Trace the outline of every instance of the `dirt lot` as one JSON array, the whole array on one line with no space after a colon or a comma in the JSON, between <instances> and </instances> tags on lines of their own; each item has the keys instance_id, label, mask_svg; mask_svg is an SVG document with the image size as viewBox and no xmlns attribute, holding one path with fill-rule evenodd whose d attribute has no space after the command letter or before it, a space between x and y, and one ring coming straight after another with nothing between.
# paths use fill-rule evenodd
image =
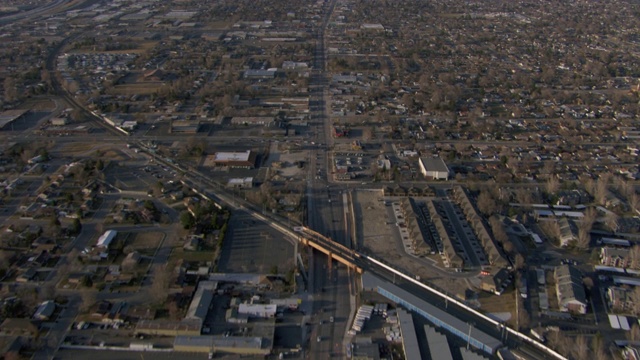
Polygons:
<instances>
[{"instance_id":1,"label":"dirt lot","mask_svg":"<svg viewBox=\"0 0 640 360\"><path fill-rule=\"evenodd\" d=\"M399 268L404 269L411 273L418 275L425 281L445 290L451 294L463 294L469 286L466 279L449 277L431 266L425 265L437 263L427 259L418 259L404 252L395 225L391 223L393 219L388 216L382 192L362 191L355 191L353 195L354 209L357 227L356 229L358 249L381 258Z\"/></svg>"},{"instance_id":2,"label":"dirt lot","mask_svg":"<svg viewBox=\"0 0 640 360\"><path fill-rule=\"evenodd\" d=\"M269 158L266 165L272 168L277 168L278 175L287 178L300 177L307 173L306 167L308 166L308 151L298 150L289 150L285 144L279 143L272 143L270 150ZM303 160L305 164L303 168L298 167L296 163Z\"/></svg>"}]
</instances>

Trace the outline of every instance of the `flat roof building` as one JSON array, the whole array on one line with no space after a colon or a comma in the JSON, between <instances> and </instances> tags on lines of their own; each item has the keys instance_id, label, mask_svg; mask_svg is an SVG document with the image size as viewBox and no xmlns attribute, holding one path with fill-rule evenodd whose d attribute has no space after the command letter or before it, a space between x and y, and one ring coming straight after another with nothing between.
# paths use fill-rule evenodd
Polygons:
<instances>
[{"instance_id":1,"label":"flat roof building","mask_svg":"<svg viewBox=\"0 0 640 360\"><path fill-rule=\"evenodd\" d=\"M272 351L271 346L268 346L269 342L260 337L254 337L232 336L227 337L219 336L176 336L174 343L174 351L178 352L217 353L228 353L244 355L267 355Z\"/></svg>"},{"instance_id":2,"label":"flat roof building","mask_svg":"<svg viewBox=\"0 0 640 360\"><path fill-rule=\"evenodd\" d=\"M185 317L186 320L196 319L202 321L204 321L206 317L211 303L213 299L214 293L217 288L217 282L213 281L199 281L197 289L191 302L189 308Z\"/></svg>"},{"instance_id":3,"label":"flat roof building","mask_svg":"<svg viewBox=\"0 0 640 360\"><path fill-rule=\"evenodd\" d=\"M432 359L445 360L453 360L452 354L446 336L437 332L435 328L425 325L424 327L428 346L430 354Z\"/></svg>"},{"instance_id":4,"label":"flat roof building","mask_svg":"<svg viewBox=\"0 0 640 360\"><path fill-rule=\"evenodd\" d=\"M245 314L250 317L267 318L274 318L277 310L277 304L240 304L238 308L238 314Z\"/></svg>"},{"instance_id":5,"label":"flat roof building","mask_svg":"<svg viewBox=\"0 0 640 360\"><path fill-rule=\"evenodd\" d=\"M419 164L420 170L423 176L431 178L438 180L447 180L449 177L449 170L447 166L442 158L434 158L421 157L419 160Z\"/></svg>"},{"instance_id":6,"label":"flat roof building","mask_svg":"<svg viewBox=\"0 0 640 360\"><path fill-rule=\"evenodd\" d=\"M402 337L402 341L403 349L405 355L405 359L417 359L421 358L420 351L414 324L413 319L411 313L405 311L401 309L398 309L397 314Z\"/></svg>"},{"instance_id":7,"label":"flat roof building","mask_svg":"<svg viewBox=\"0 0 640 360\"><path fill-rule=\"evenodd\" d=\"M213 162L215 166L226 166L232 168L240 168L251 169L255 167L256 159L256 154L250 150L242 152L218 152L213 155Z\"/></svg>"},{"instance_id":8,"label":"flat roof building","mask_svg":"<svg viewBox=\"0 0 640 360\"><path fill-rule=\"evenodd\" d=\"M0 129L4 129L6 126L23 117L29 110L25 110L18 109L14 110L8 110L1 113L0 114Z\"/></svg>"}]
</instances>

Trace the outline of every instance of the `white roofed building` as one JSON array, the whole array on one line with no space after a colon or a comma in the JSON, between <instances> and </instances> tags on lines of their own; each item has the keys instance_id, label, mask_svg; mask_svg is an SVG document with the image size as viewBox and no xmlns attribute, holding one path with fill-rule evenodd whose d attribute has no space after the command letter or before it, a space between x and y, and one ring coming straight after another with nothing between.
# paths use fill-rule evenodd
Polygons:
<instances>
[{"instance_id":1,"label":"white roofed building","mask_svg":"<svg viewBox=\"0 0 640 360\"><path fill-rule=\"evenodd\" d=\"M277 304L240 304L238 308L238 314L245 314L251 317L264 318L271 318L275 317L277 309Z\"/></svg>"},{"instance_id":2,"label":"white roofed building","mask_svg":"<svg viewBox=\"0 0 640 360\"><path fill-rule=\"evenodd\" d=\"M255 167L256 159L256 154L249 150L242 152L221 152L215 153L213 161L216 166L227 166L231 168L240 168L251 169Z\"/></svg>"},{"instance_id":3,"label":"white roofed building","mask_svg":"<svg viewBox=\"0 0 640 360\"><path fill-rule=\"evenodd\" d=\"M419 167L421 172L423 176L434 179L439 180L448 180L450 171L442 158L433 158L421 157L419 160Z\"/></svg>"},{"instance_id":4,"label":"white roofed building","mask_svg":"<svg viewBox=\"0 0 640 360\"><path fill-rule=\"evenodd\" d=\"M108 249L111 243L115 238L117 234L117 230L107 230L103 235L99 237L96 246L101 248Z\"/></svg>"}]
</instances>

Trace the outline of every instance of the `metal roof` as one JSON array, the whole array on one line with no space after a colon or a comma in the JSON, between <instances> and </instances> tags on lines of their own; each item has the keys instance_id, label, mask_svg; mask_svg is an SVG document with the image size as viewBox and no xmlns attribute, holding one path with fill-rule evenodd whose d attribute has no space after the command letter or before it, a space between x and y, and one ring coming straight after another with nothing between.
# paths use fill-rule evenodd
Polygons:
<instances>
[{"instance_id":1,"label":"metal roof","mask_svg":"<svg viewBox=\"0 0 640 360\"><path fill-rule=\"evenodd\" d=\"M400 326L402 337L403 350L404 350L406 359L417 359L421 358L417 337L413 320L411 313L399 309L397 313L398 317L398 321Z\"/></svg>"},{"instance_id":2,"label":"metal roof","mask_svg":"<svg viewBox=\"0 0 640 360\"><path fill-rule=\"evenodd\" d=\"M449 345L446 336L437 332L435 328L426 325L424 326L429 349L430 353L432 359L445 360L451 360L453 359Z\"/></svg>"}]
</instances>

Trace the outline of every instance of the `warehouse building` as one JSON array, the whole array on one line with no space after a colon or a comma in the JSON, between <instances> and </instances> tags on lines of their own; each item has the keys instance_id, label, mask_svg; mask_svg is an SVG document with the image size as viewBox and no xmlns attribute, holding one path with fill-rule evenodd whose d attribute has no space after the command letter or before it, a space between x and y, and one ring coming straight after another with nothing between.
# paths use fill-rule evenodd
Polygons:
<instances>
[{"instance_id":1,"label":"warehouse building","mask_svg":"<svg viewBox=\"0 0 640 360\"><path fill-rule=\"evenodd\" d=\"M9 127L7 126L18 120L23 118L28 112L30 110L8 110L1 113L0 114L0 129L5 129Z\"/></svg>"},{"instance_id":2,"label":"warehouse building","mask_svg":"<svg viewBox=\"0 0 640 360\"><path fill-rule=\"evenodd\" d=\"M197 288L185 317L185 320L195 320L204 321L207 315L209 308L214 296L214 292L217 288L217 282L213 281L200 281Z\"/></svg>"},{"instance_id":3,"label":"warehouse building","mask_svg":"<svg viewBox=\"0 0 640 360\"><path fill-rule=\"evenodd\" d=\"M277 310L277 304L240 304L238 308L238 314L245 314L250 317L265 318L274 318Z\"/></svg>"},{"instance_id":4,"label":"warehouse building","mask_svg":"<svg viewBox=\"0 0 640 360\"><path fill-rule=\"evenodd\" d=\"M271 342L260 337L253 337L231 336L227 337L219 336L176 336L174 343L174 352L214 353L225 353L243 355L261 355L265 356L271 353L272 346L268 346Z\"/></svg>"},{"instance_id":5,"label":"warehouse building","mask_svg":"<svg viewBox=\"0 0 640 360\"><path fill-rule=\"evenodd\" d=\"M448 180L450 172L446 164L442 158L433 158L421 157L419 160L419 165L422 175L428 178L432 178L438 180Z\"/></svg>"},{"instance_id":6,"label":"warehouse building","mask_svg":"<svg viewBox=\"0 0 640 360\"><path fill-rule=\"evenodd\" d=\"M411 313L405 311L401 309L398 309L397 314L402 337L402 342L403 350L405 355L405 359L416 359L420 358L420 351L414 324L413 319Z\"/></svg>"}]
</instances>

